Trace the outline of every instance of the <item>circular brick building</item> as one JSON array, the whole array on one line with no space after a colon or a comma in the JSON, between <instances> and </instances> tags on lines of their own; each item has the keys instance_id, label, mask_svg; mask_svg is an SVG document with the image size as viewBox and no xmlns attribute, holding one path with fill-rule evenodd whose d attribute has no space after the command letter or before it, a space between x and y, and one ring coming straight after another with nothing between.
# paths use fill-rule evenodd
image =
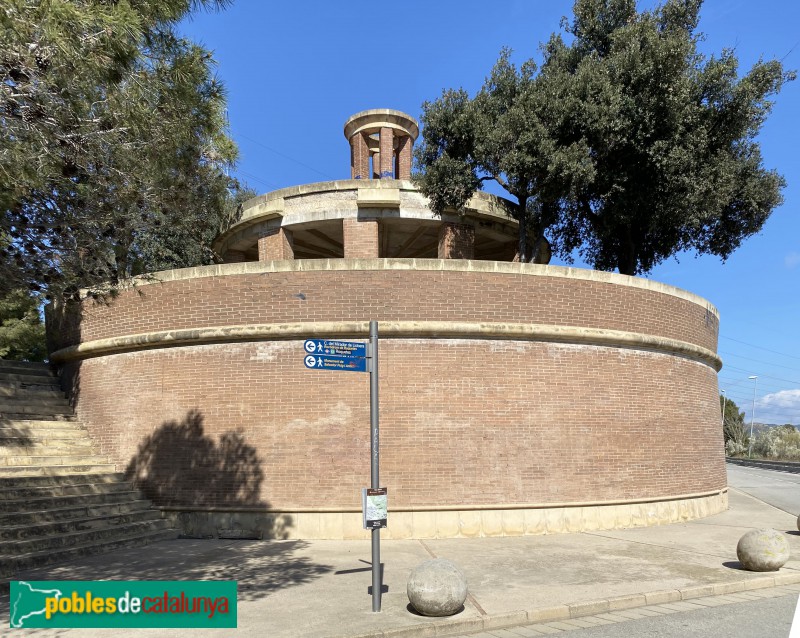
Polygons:
<instances>
[{"instance_id":1,"label":"circular brick building","mask_svg":"<svg viewBox=\"0 0 800 638\"><path fill-rule=\"evenodd\" d=\"M520 263L516 260L516 225L501 198L477 193L463 215L434 216L409 179L416 121L398 111L376 110L359 113L346 122L353 179L287 188L250 200L240 221L219 238L216 247L225 264L155 273L124 290L107 306L88 300L59 314L51 312L50 332L60 340L50 359L60 367L78 415L102 449L191 535L361 539L360 488L369 482L369 375L306 369L302 342L307 338L366 339L369 319L380 321L381 481L389 490L388 539L529 534L651 525L705 516L727 508L727 493L718 399L717 310L691 293L648 280L597 271Z\"/></svg>"}]
</instances>

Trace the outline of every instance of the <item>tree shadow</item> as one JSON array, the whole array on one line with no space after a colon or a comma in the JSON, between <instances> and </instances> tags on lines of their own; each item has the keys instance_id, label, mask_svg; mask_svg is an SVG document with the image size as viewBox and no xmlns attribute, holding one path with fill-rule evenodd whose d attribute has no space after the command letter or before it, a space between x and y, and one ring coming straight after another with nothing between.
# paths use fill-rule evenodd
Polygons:
<instances>
[{"instance_id":1,"label":"tree shadow","mask_svg":"<svg viewBox=\"0 0 800 638\"><path fill-rule=\"evenodd\" d=\"M289 529L294 524L291 516L270 511L270 504L260 497L264 476L262 461L255 447L248 444L240 432L231 431L221 434L218 442L204 432L204 420L201 412L194 408L180 421L167 421L140 443L138 450L127 466L125 476L156 505L176 512L176 520L187 538L287 538Z\"/></svg>"},{"instance_id":2,"label":"tree shadow","mask_svg":"<svg viewBox=\"0 0 800 638\"><path fill-rule=\"evenodd\" d=\"M33 445L34 441L31 435L31 430L29 426L16 424L11 422L0 420L0 427L4 428L0 436L0 447L29 447Z\"/></svg>"},{"instance_id":3,"label":"tree shadow","mask_svg":"<svg viewBox=\"0 0 800 638\"><path fill-rule=\"evenodd\" d=\"M314 562L310 543L300 540L273 541L177 540L149 544L144 551L140 548L121 549L112 553L84 557L71 562L20 572L14 579L32 580L236 580L238 584L238 601L258 600L280 590L309 583L333 571L333 566Z\"/></svg>"}]
</instances>

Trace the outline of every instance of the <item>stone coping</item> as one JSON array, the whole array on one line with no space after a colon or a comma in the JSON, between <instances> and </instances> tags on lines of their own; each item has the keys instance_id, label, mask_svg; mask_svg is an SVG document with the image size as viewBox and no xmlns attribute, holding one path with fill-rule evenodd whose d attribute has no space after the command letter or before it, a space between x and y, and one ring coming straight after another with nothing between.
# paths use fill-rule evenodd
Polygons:
<instances>
[{"instance_id":1,"label":"stone coping","mask_svg":"<svg viewBox=\"0 0 800 638\"><path fill-rule=\"evenodd\" d=\"M160 271L133 278L121 284L121 289L199 278L276 273L334 271L432 271L553 277L595 282L641 289L672 296L695 304L702 307L719 319L719 312L709 301L691 292L653 280L603 271L571 267L500 261L478 260L403 258L370 259L318 259L259 261L212 265Z\"/></svg>"},{"instance_id":2,"label":"stone coping","mask_svg":"<svg viewBox=\"0 0 800 638\"><path fill-rule=\"evenodd\" d=\"M722 368L721 359L713 352L697 345L663 337L616 330L537 324L494 323L435 321L380 321L381 338L478 339L485 340L525 340L607 347L619 347L653 351L669 355L686 357L709 366L718 371ZM271 324L231 325L159 331L113 337L89 341L57 350L50 355L50 362L58 364L83 359L139 350L248 341L305 339L310 338L366 338L369 333L369 321L355 322L302 322Z\"/></svg>"},{"instance_id":3,"label":"stone coping","mask_svg":"<svg viewBox=\"0 0 800 638\"><path fill-rule=\"evenodd\" d=\"M385 539L440 539L535 535L582 532L643 527L689 521L719 513L728 508L728 492L724 489L693 495L684 495L656 501L637 501L613 505L605 503L539 506L524 508L508 508L496 507L447 509L441 508L414 509L390 508L388 525L381 534ZM170 506L159 509L188 536L206 537L215 535L216 530L245 529L256 535L260 533L268 536L273 530L280 529L284 538L310 540L362 540L370 538L372 531L363 529L361 510L313 511L296 509L272 510L222 509Z\"/></svg>"},{"instance_id":4,"label":"stone coping","mask_svg":"<svg viewBox=\"0 0 800 638\"><path fill-rule=\"evenodd\" d=\"M411 180L381 179L366 180L362 179L343 179L303 184L287 187L266 193L247 200L242 206L242 219L231 227L225 234L236 228L238 224L245 222L250 218L258 215L258 211L250 210L272 201L308 195L335 192L366 190L394 190L419 193L417 186ZM516 220L507 216L505 212L513 203L505 198L481 191L477 191L465 206L467 210L472 209L500 216L516 224Z\"/></svg>"}]
</instances>

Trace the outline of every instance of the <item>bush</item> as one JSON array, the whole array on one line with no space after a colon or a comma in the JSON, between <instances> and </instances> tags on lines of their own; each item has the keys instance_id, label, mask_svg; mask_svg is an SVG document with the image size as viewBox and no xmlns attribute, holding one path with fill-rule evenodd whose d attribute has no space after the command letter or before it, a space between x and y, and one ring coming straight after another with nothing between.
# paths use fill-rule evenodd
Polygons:
<instances>
[{"instance_id":1,"label":"bush","mask_svg":"<svg viewBox=\"0 0 800 638\"><path fill-rule=\"evenodd\" d=\"M788 460L800 460L800 432L794 426L788 425L774 427L760 433L754 438L753 447L753 455L760 456L766 458Z\"/></svg>"}]
</instances>

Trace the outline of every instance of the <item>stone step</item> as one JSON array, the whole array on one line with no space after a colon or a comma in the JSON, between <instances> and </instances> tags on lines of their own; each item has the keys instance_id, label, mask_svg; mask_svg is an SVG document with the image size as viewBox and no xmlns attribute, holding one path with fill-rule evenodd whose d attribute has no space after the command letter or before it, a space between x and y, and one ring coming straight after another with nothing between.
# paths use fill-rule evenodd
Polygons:
<instances>
[{"instance_id":1,"label":"stone step","mask_svg":"<svg viewBox=\"0 0 800 638\"><path fill-rule=\"evenodd\" d=\"M93 450L92 441L87 438L55 439L32 441L26 438L5 438L0 435L0 457L27 455L63 455L86 454Z\"/></svg>"},{"instance_id":2,"label":"stone step","mask_svg":"<svg viewBox=\"0 0 800 638\"><path fill-rule=\"evenodd\" d=\"M87 431L76 424L72 422L74 427L54 428L30 428L22 426L0 426L0 440L13 439L20 439L31 442L60 441L65 441L79 439L83 439L90 440ZM13 442L8 445L14 444Z\"/></svg>"},{"instance_id":3,"label":"stone step","mask_svg":"<svg viewBox=\"0 0 800 638\"><path fill-rule=\"evenodd\" d=\"M16 541L29 540L43 537L48 538L54 535L99 529L138 522L161 520L161 512L156 509L143 509L124 513L115 513L110 515L70 519L61 521L55 521L16 526L5 526L0 529L0 541Z\"/></svg>"},{"instance_id":4,"label":"stone step","mask_svg":"<svg viewBox=\"0 0 800 638\"><path fill-rule=\"evenodd\" d=\"M142 494L137 490L124 490L105 493L95 493L72 495L45 495L41 497L0 501L0 521L5 518L11 513L33 512L53 508L67 508L81 506L99 505L123 502L127 500L136 500L142 498Z\"/></svg>"},{"instance_id":5,"label":"stone step","mask_svg":"<svg viewBox=\"0 0 800 638\"><path fill-rule=\"evenodd\" d=\"M18 486L5 489L0 481L0 502L22 499L31 499L62 496L73 496L116 493L126 491L135 491L130 482L124 481L96 483L87 482L92 476L80 477L86 482L59 485L33 486Z\"/></svg>"},{"instance_id":6,"label":"stone step","mask_svg":"<svg viewBox=\"0 0 800 638\"><path fill-rule=\"evenodd\" d=\"M85 454L75 454L71 455L30 455L0 456L0 471L5 470L4 466L8 467L43 466L68 466L95 465L109 462L107 457L101 455Z\"/></svg>"},{"instance_id":7,"label":"stone step","mask_svg":"<svg viewBox=\"0 0 800 638\"><path fill-rule=\"evenodd\" d=\"M18 526L61 521L82 518L88 518L118 514L125 514L150 509L151 505L150 501L144 500L133 500L129 498L121 502L92 505L79 505L72 507L65 507L36 511L21 512L0 514L0 526Z\"/></svg>"},{"instance_id":8,"label":"stone step","mask_svg":"<svg viewBox=\"0 0 800 638\"><path fill-rule=\"evenodd\" d=\"M26 362L0 359L0 374L11 371L12 372L21 372L33 374L42 374L53 375L48 364L41 362Z\"/></svg>"},{"instance_id":9,"label":"stone step","mask_svg":"<svg viewBox=\"0 0 800 638\"><path fill-rule=\"evenodd\" d=\"M0 477L0 489L7 490L18 488L37 488L60 487L90 484L100 487L104 485L127 484L124 473L112 471L104 473L93 473L89 475L82 473L70 473L66 472L52 475L43 475L8 477Z\"/></svg>"},{"instance_id":10,"label":"stone step","mask_svg":"<svg viewBox=\"0 0 800 638\"><path fill-rule=\"evenodd\" d=\"M66 399L66 395L60 388L49 385L6 384L5 384L0 384L0 397L7 398L15 398L19 399L24 398L36 399L41 398L50 398L64 400Z\"/></svg>"},{"instance_id":11,"label":"stone step","mask_svg":"<svg viewBox=\"0 0 800 638\"><path fill-rule=\"evenodd\" d=\"M59 386L59 379L51 374L37 374L10 372L0 373L0 384L4 385L11 384L19 384L42 385L50 386L52 385Z\"/></svg>"},{"instance_id":12,"label":"stone step","mask_svg":"<svg viewBox=\"0 0 800 638\"><path fill-rule=\"evenodd\" d=\"M49 420L56 420L60 417L74 416L74 411L65 399L56 404L49 404L49 402L14 401L0 400L0 414L9 419L13 414L13 418L27 417L30 419L39 420L43 418Z\"/></svg>"},{"instance_id":13,"label":"stone step","mask_svg":"<svg viewBox=\"0 0 800 638\"><path fill-rule=\"evenodd\" d=\"M18 421L23 421L27 419L35 420L40 419L44 419L53 421L58 420L73 422L76 420L74 414L71 413L67 414L62 414L44 413L40 414L18 413L1 413L0 417L9 418Z\"/></svg>"},{"instance_id":14,"label":"stone step","mask_svg":"<svg viewBox=\"0 0 800 638\"><path fill-rule=\"evenodd\" d=\"M40 419L32 418L14 419L0 418L0 428L12 428L32 430L57 429L63 430L76 429L86 431L85 427L73 418L66 419L62 418L58 419Z\"/></svg>"},{"instance_id":15,"label":"stone step","mask_svg":"<svg viewBox=\"0 0 800 638\"><path fill-rule=\"evenodd\" d=\"M54 397L43 395L32 397L0 397L0 412L4 413L9 412L21 413L25 411L19 408L29 407L39 409L48 408L69 408L71 412L71 407L65 397L61 396Z\"/></svg>"},{"instance_id":16,"label":"stone step","mask_svg":"<svg viewBox=\"0 0 800 638\"><path fill-rule=\"evenodd\" d=\"M9 557L0 557L0 566L4 563L8 566L3 570L7 575L3 577L7 580L13 573L26 569L31 569L82 557L104 553L124 548L137 547L164 540L173 540L177 538L178 532L171 529L141 529L131 534L101 541L88 542L56 550L49 550L13 555Z\"/></svg>"},{"instance_id":17,"label":"stone step","mask_svg":"<svg viewBox=\"0 0 800 638\"><path fill-rule=\"evenodd\" d=\"M45 476L49 476L70 475L78 473L83 474L101 474L112 473L116 471L116 466L112 463L96 463L92 464L58 465L55 466L39 465L6 466L0 465L0 480L7 478Z\"/></svg>"}]
</instances>

